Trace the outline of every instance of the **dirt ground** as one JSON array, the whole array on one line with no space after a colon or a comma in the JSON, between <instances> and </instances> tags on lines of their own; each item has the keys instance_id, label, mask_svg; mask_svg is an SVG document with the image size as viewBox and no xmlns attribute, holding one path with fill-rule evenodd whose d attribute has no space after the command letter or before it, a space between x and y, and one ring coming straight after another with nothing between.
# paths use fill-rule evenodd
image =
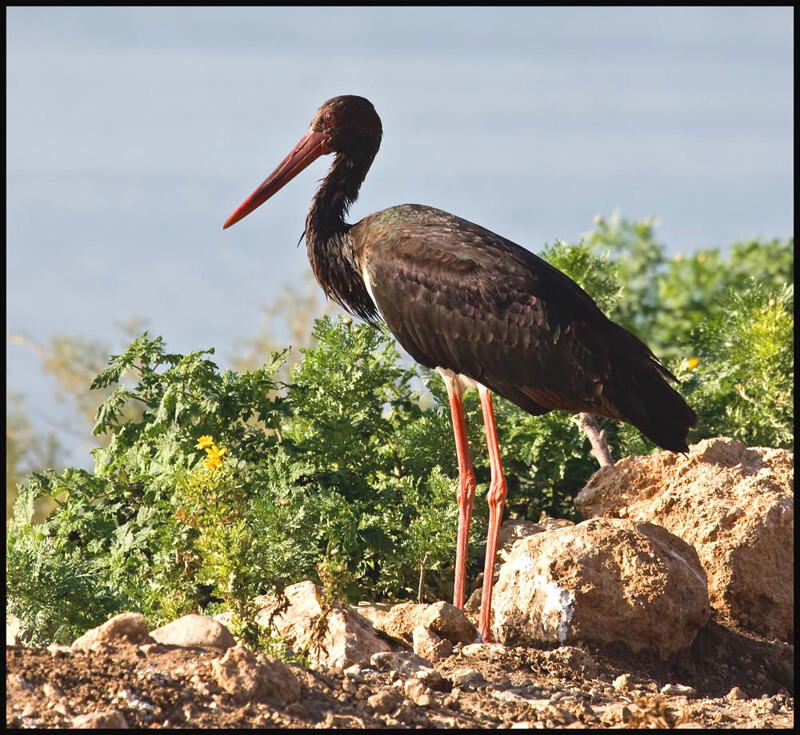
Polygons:
<instances>
[{"instance_id":1,"label":"dirt ground","mask_svg":"<svg viewBox=\"0 0 800 735\"><path fill-rule=\"evenodd\" d=\"M714 620L700 632L690 652L665 663L649 656L589 645L551 650L523 648L494 649L456 646L453 655L435 665L444 678L432 690L407 682L395 671L377 671L365 664L358 670L317 672L293 665L292 670L304 686L301 699L281 708L264 699L240 701L220 688L210 673L210 662L221 654L207 649L154 645L148 647L124 646L102 652L72 652L67 648L35 649L7 646L7 725L12 728L115 727L245 728L258 727L307 728L359 728L634 727L789 728L793 726L793 647L764 640ZM669 684L694 688L685 694L661 691Z\"/></svg>"}]
</instances>

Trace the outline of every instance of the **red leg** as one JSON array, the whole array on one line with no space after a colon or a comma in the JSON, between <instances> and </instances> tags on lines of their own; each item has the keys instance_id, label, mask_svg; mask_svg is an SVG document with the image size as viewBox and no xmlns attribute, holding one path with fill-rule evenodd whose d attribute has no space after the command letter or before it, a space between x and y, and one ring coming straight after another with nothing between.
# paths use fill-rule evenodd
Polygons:
<instances>
[{"instance_id":1,"label":"red leg","mask_svg":"<svg viewBox=\"0 0 800 735\"><path fill-rule=\"evenodd\" d=\"M459 482L457 494L459 509L454 595L454 606L464 609L465 596L468 538L476 487L476 481L469 449L462 399L463 389L457 376L449 371L440 371L444 379L448 393L455 440L459 474Z\"/></svg>"},{"instance_id":2,"label":"red leg","mask_svg":"<svg viewBox=\"0 0 800 735\"><path fill-rule=\"evenodd\" d=\"M507 485L501 465L491 394L485 387L479 385L479 390L490 462L491 480L487 498L489 505L489 523L479 626L479 631L484 642L491 641L491 605L495 562L498 539L505 499L507 494Z\"/></svg>"}]
</instances>

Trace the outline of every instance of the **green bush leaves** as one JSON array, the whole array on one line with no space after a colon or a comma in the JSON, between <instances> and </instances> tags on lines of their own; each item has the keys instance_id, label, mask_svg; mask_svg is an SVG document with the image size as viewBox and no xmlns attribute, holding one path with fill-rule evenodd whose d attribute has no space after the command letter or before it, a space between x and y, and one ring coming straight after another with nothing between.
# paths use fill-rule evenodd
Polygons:
<instances>
[{"instance_id":1,"label":"green bush leaves","mask_svg":"<svg viewBox=\"0 0 800 735\"><path fill-rule=\"evenodd\" d=\"M141 610L155 626L190 611L232 611L236 633L253 645L266 644L254 621L253 597L310 577L323 584L333 598L414 599L423 558L428 599L451 597L457 516L455 456L446 395L439 377L402 359L389 333L328 316L314 324L314 347L304 350L285 383L277 376L290 351L274 352L263 367L247 372L219 371L209 350L183 355L167 353L162 338L142 335L123 354L114 356L91 387L113 391L98 411L94 432L111 435L108 447L94 451L95 470L34 473L21 488L6 541L9 611L21 618L24 641L36 645L69 640L121 610ZM700 416L690 440L725 434L755 445L793 448L793 305L791 241L735 243L727 257L714 249L669 260L653 237L653 223L609 219L576 246L558 242L545 250L544 257L582 284L612 317L640 335L682 380L681 391ZM500 398L495 403L512 515L536 519L543 510L557 516L573 515L572 499L597 466L575 416L557 413L533 418ZM472 533L470 575L480 572L486 522L485 496L489 473L477 395L469 392L465 404L478 486ZM652 451L654 447L630 427L604 421L614 456ZM54 498L57 506L42 524L32 522L37 498ZM218 452L210 461L209 440Z\"/></svg>"}]
</instances>

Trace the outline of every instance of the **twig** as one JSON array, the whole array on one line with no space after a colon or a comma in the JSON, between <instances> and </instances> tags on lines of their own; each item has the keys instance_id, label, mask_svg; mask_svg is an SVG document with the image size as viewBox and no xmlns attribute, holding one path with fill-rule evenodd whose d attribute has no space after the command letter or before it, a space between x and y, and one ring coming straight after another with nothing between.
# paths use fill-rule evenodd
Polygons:
<instances>
[{"instance_id":1,"label":"twig","mask_svg":"<svg viewBox=\"0 0 800 735\"><path fill-rule=\"evenodd\" d=\"M588 413L580 413L579 417L589 439L593 453L601 467L610 466L614 466L614 461L608 447L606 431L600 429L599 425L593 415Z\"/></svg>"},{"instance_id":2,"label":"twig","mask_svg":"<svg viewBox=\"0 0 800 735\"><path fill-rule=\"evenodd\" d=\"M426 563L430 555L430 551L426 551L424 558L420 560L420 572L418 592L418 601L421 605L423 601L423 591L425 579L426 567Z\"/></svg>"}]
</instances>

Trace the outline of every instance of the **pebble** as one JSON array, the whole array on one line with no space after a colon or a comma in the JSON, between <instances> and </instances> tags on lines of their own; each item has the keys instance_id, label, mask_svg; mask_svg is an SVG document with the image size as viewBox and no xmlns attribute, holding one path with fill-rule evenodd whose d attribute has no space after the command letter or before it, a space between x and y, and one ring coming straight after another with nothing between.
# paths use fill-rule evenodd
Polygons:
<instances>
[{"instance_id":1,"label":"pebble","mask_svg":"<svg viewBox=\"0 0 800 735\"><path fill-rule=\"evenodd\" d=\"M743 700L748 698L747 697L743 690L739 686L734 686L726 696L725 698L729 701Z\"/></svg>"},{"instance_id":2,"label":"pebble","mask_svg":"<svg viewBox=\"0 0 800 735\"><path fill-rule=\"evenodd\" d=\"M435 702L430 694L430 690L421 680L412 678L406 681L404 685L404 691L407 697L419 707L429 707Z\"/></svg>"},{"instance_id":3,"label":"pebble","mask_svg":"<svg viewBox=\"0 0 800 735\"><path fill-rule=\"evenodd\" d=\"M468 687L476 687L485 686L487 683L483 676L477 671L469 668L454 671L451 677L453 684L461 688Z\"/></svg>"},{"instance_id":4,"label":"pebble","mask_svg":"<svg viewBox=\"0 0 800 735\"><path fill-rule=\"evenodd\" d=\"M404 676L417 676L420 671L434 668L430 662L415 654L410 652L390 652L384 651L373 654L369 661L372 666L380 671L388 671L395 672Z\"/></svg>"},{"instance_id":5,"label":"pebble","mask_svg":"<svg viewBox=\"0 0 800 735\"><path fill-rule=\"evenodd\" d=\"M343 673L345 676L354 680L357 682L363 682L364 678L363 674L364 670L360 664L356 663L344 669Z\"/></svg>"},{"instance_id":6,"label":"pebble","mask_svg":"<svg viewBox=\"0 0 800 735\"><path fill-rule=\"evenodd\" d=\"M450 657L453 652L453 644L450 640L441 637L424 625L419 625L414 628L412 635L413 637L413 649L416 654L430 661L437 661Z\"/></svg>"},{"instance_id":7,"label":"pebble","mask_svg":"<svg viewBox=\"0 0 800 735\"><path fill-rule=\"evenodd\" d=\"M402 702L401 696L394 692L382 691L370 696L367 700L367 704L378 714L388 714L396 709Z\"/></svg>"},{"instance_id":8,"label":"pebble","mask_svg":"<svg viewBox=\"0 0 800 735\"><path fill-rule=\"evenodd\" d=\"M27 681L24 677L19 674L13 674L8 677L9 683L14 683L21 688L25 690L32 690L35 688L33 684Z\"/></svg>"},{"instance_id":9,"label":"pebble","mask_svg":"<svg viewBox=\"0 0 800 735\"><path fill-rule=\"evenodd\" d=\"M20 716L23 718L29 718L34 717L37 713L37 709L35 704L28 704L23 710Z\"/></svg>"},{"instance_id":10,"label":"pebble","mask_svg":"<svg viewBox=\"0 0 800 735\"><path fill-rule=\"evenodd\" d=\"M630 687L630 678L629 674L625 673L617 677L613 682L613 686L616 691L623 692L627 691Z\"/></svg>"},{"instance_id":11,"label":"pebble","mask_svg":"<svg viewBox=\"0 0 800 735\"><path fill-rule=\"evenodd\" d=\"M53 699L60 699L64 697L64 693L58 685L53 682L48 681L44 684L43 688L43 692L48 698Z\"/></svg>"},{"instance_id":12,"label":"pebble","mask_svg":"<svg viewBox=\"0 0 800 735\"><path fill-rule=\"evenodd\" d=\"M773 700L769 699L762 702L762 706L764 711L768 713L776 713L780 707L778 703Z\"/></svg>"},{"instance_id":13,"label":"pebble","mask_svg":"<svg viewBox=\"0 0 800 735\"><path fill-rule=\"evenodd\" d=\"M449 691L451 688L450 682L442 676L440 672L435 669L422 669L416 674L416 678L432 689L438 691Z\"/></svg>"},{"instance_id":14,"label":"pebble","mask_svg":"<svg viewBox=\"0 0 800 735\"><path fill-rule=\"evenodd\" d=\"M497 655L504 653L508 650L506 646L502 644L492 643L473 643L462 646L461 653L466 656L475 656L480 654Z\"/></svg>"},{"instance_id":15,"label":"pebble","mask_svg":"<svg viewBox=\"0 0 800 735\"><path fill-rule=\"evenodd\" d=\"M122 712L118 710L111 710L113 711L87 713L73 718L71 725L72 728L85 729L129 729L127 721Z\"/></svg>"},{"instance_id":16,"label":"pebble","mask_svg":"<svg viewBox=\"0 0 800 735\"><path fill-rule=\"evenodd\" d=\"M696 689L689 686L678 684L665 684L660 691L660 694L667 696L684 696L688 698L696 697L697 693Z\"/></svg>"},{"instance_id":17,"label":"pebble","mask_svg":"<svg viewBox=\"0 0 800 735\"><path fill-rule=\"evenodd\" d=\"M490 693L494 697L500 700L515 703L527 703L531 701L518 693L510 690L502 690L492 689Z\"/></svg>"},{"instance_id":18,"label":"pebble","mask_svg":"<svg viewBox=\"0 0 800 735\"><path fill-rule=\"evenodd\" d=\"M53 657L60 655L71 655L75 653L71 646L57 643L52 644L48 645L46 650L50 652Z\"/></svg>"},{"instance_id":19,"label":"pebble","mask_svg":"<svg viewBox=\"0 0 800 735\"><path fill-rule=\"evenodd\" d=\"M592 718L596 717L596 714L590 705L585 701L581 701L576 708L576 713L584 718Z\"/></svg>"},{"instance_id":20,"label":"pebble","mask_svg":"<svg viewBox=\"0 0 800 735\"><path fill-rule=\"evenodd\" d=\"M126 688L122 688L117 694L116 698L125 702L129 706L133 708L148 712L152 712L155 710L155 706L150 702L139 697L136 693L131 691Z\"/></svg>"}]
</instances>

